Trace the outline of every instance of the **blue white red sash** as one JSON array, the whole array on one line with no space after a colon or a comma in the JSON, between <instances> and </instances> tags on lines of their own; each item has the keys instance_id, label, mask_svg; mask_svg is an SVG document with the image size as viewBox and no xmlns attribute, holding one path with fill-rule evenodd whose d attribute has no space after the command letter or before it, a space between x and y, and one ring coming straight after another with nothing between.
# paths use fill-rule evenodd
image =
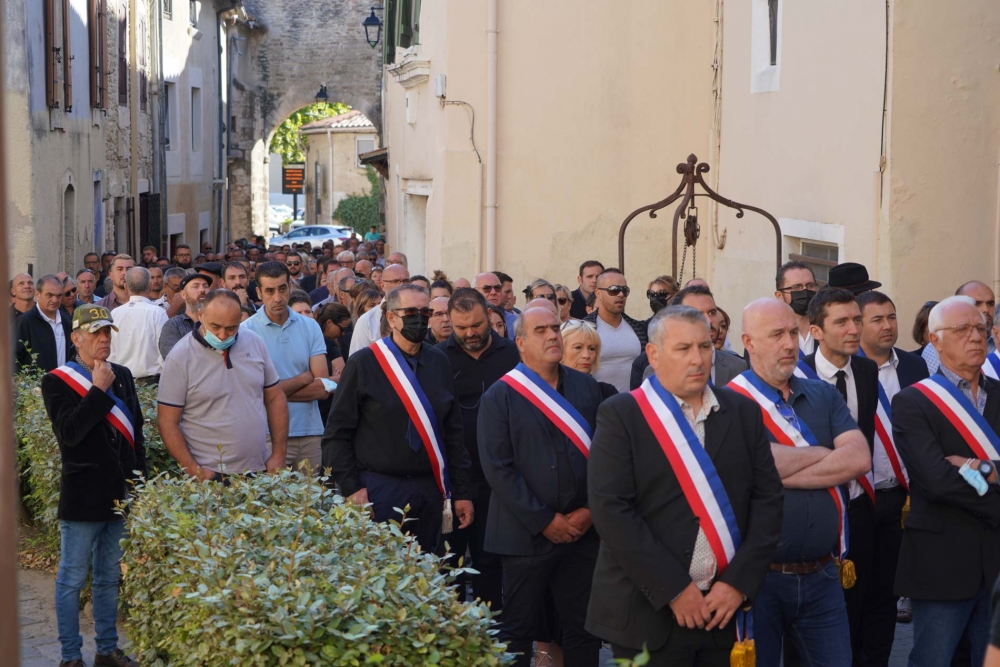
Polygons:
<instances>
[{"instance_id":1,"label":"blue white red sash","mask_svg":"<svg viewBox=\"0 0 1000 667\"><path fill-rule=\"evenodd\" d=\"M794 373L795 376L803 379L820 380L818 374L805 361L806 355L799 349L798 361Z\"/></svg>"},{"instance_id":2,"label":"blue white red sash","mask_svg":"<svg viewBox=\"0 0 1000 667\"><path fill-rule=\"evenodd\" d=\"M961 435L979 460L1000 460L1000 439L994 431L970 401L954 384L941 374L936 374L913 385L926 396Z\"/></svg>"},{"instance_id":3,"label":"blue white red sash","mask_svg":"<svg viewBox=\"0 0 1000 667\"><path fill-rule=\"evenodd\" d=\"M908 477L895 444L892 430L890 402L881 380L878 380L878 404L875 419L875 446L882 449L888 459L896 480L908 491ZM866 357L864 351L859 347L858 356ZM874 456L871 475L874 475Z\"/></svg>"},{"instance_id":4,"label":"blue white red sash","mask_svg":"<svg viewBox=\"0 0 1000 667\"><path fill-rule=\"evenodd\" d=\"M377 360L404 406L422 441L431 464L434 477L445 500L451 498L451 493L447 462L436 416L430 402L415 375L396 344L392 340L391 335L376 341L370 346Z\"/></svg>"},{"instance_id":5,"label":"blue white red sash","mask_svg":"<svg viewBox=\"0 0 1000 667\"><path fill-rule=\"evenodd\" d=\"M105 417L113 428L121 433L133 449L135 445L135 423L134 418L125 403L111 392L107 391L108 396L113 400L114 404L111 410ZM53 370L52 374L60 378L83 398L93 386L91 373L87 369L73 361L69 361L64 365Z\"/></svg>"},{"instance_id":6,"label":"blue white red sash","mask_svg":"<svg viewBox=\"0 0 1000 667\"><path fill-rule=\"evenodd\" d=\"M1000 353L994 351L988 355L985 362L982 367L982 372L988 377L995 380L1000 380Z\"/></svg>"},{"instance_id":7,"label":"blue white red sash","mask_svg":"<svg viewBox=\"0 0 1000 667\"><path fill-rule=\"evenodd\" d=\"M749 370L736 377L729 383L728 387L756 402L761 409L764 424L773 440L779 444L798 447L818 446L819 442L806 423L800 419L788 420L779 411L779 402L793 415L794 411L775 389L758 377L753 371ZM839 557L845 558L849 548L847 506L848 501L842 487L830 487L828 490L832 497L838 513L839 521Z\"/></svg>"},{"instance_id":8,"label":"blue white red sash","mask_svg":"<svg viewBox=\"0 0 1000 667\"><path fill-rule=\"evenodd\" d=\"M535 372L520 362L516 367L500 379L507 384L546 416L576 447L585 458L589 458L589 454L593 432L589 423L569 401L555 390Z\"/></svg>"},{"instance_id":9,"label":"blue white red sash","mask_svg":"<svg viewBox=\"0 0 1000 667\"><path fill-rule=\"evenodd\" d=\"M734 556L741 543L740 533L730 501L712 460L699 441L677 402L662 386L654 375L644 381L639 388L631 392L665 455L693 512L697 517L715 556L718 574L722 572Z\"/></svg>"}]
</instances>

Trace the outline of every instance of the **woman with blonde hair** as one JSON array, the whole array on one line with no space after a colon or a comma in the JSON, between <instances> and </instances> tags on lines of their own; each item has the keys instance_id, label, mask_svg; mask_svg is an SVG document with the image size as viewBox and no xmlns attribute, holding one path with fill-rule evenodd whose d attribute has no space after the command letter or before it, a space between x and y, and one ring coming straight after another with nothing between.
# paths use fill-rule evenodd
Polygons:
<instances>
[{"instance_id":1,"label":"woman with blonde hair","mask_svg":"<svg viewBox=\"0 0 1000 667\"><path fill-rule=\"evenodd\" d=\"M561 323L566 323L570 318L570 312L573 301L571 290L567 287L560 284L555 284L556 302Z\"/></svg>"},{"instance_id":2,"label":"woman with blonde hair","mask_svg":"<svg viewBox=\"0 0 1000 667\"><path fill-rule=\"evenodd\" d=\"M592 376L597 372L599 366L601 347L601 340L596 328L591 323L581 320L570 320L562 324L561 328L564 349L562 363L565 366ZM602 394L605 399L618 393L616 388L611 384L599 382Z\"/></svg>"},{"instance_id":3,"label":"woman with blonde hair","mask_svg":"<svg viewBox=\"0 0 1000 667\"><path fill-rule=\"evenodd\" d=\"M382 294L375 289L363 289L357 296L352 298L351 311L352 320L356 323L359 318L374 307L378 305L382 299Z\"/></svg>"}]
</instances>

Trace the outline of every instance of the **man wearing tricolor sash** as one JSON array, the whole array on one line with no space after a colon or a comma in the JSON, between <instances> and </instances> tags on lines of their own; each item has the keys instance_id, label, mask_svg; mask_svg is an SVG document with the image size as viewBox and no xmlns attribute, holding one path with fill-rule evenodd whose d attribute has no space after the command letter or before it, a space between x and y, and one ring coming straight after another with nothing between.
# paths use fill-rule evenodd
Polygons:
<instances>
[{"instance_id":1,"label":"man wearing tricolor sash","mask_svg":"<svg viewBox=\"0 0 1000 667\"><path fill-rule=\"evenodd\" d=\"M899 552L903 532L901 522L908 486L906 470L892 436L891 400L901 390L929 376L926 364L920 356L893 347L899 337L895 306L889 297L878 291L869 291L856 297L862 316L861 354L878 364L879 388L879 402L875 420L875 446L873 456L873 471L876 502L871 546L874 557L871 577L865 597L862 646L863 664L887 666L894 640L897 615L897 597L893 591Z\"/></svg>"},{"instance_id":2,"label":"man wearing tricolor sash","mask_svg":"<svg viewBox=\"0 0 1000 667\"><path fill-rule=\"evenodd\" d=\"M82 666L79 596L92 568L93 609L97 652L95 666L137 667L138 663L126 656L119 647L116 626L118 611L119 562L122 556L120 541L126 534L124 519L116 513L116 503L129 499L135 479L146 473L142 412L131 373L125 367L107 362L114 328L110 312L104 306L84 305L74 311L71 337L77 355L42 378L41 391L61 454L62 466L58 512L61 536L61 553L56 585L56 611L63 664L72 667Z\"/></svg>"},{"instance_id":3,"label":"man wearing tricolor sash","mask_svg":"<svg viewBox=\"0 0 1000 667\"><path fill-rule=\"evenodd\" d=\"M443 351L422 344L426 337L431 312L428 292L419 286L406 284L389 291L384 303L391 334L350 356L335 395L322 442L323 466L332 470L332 476L345 496L357 504L372 504L375 521L402 520L395 508L409 508L403 528L415 536L423 551L443 553L448 533L472 524L474 513L471 493L470 460L464 444L461 410L456 398L451 367Z\"/></svg>"},{"instance_id":4,"label":"man wearing tricolor sash","mask_svg":"<svg viewBox=\"0 0 1000 667\"><path fill-rule=\"evenodd\" d=\"M588 630L611 642L616 658L632 657L646 646L652 655L648 665L683 665L728 666L732 657L753 653L751 613L745 611L757 597L780 536L783 491L757 404L727 388L709 386L713 347L707 318L695 308L679 305L660 310L650 323L647 353L654 372L633 392L611 398L601 406L588 469L589 498L594 524L602 538L588 614Z\"/></svg>"},{"instance_id":5,"label":"man wearing tricolor sash","mask_svg":"<svg viewBox=\"0 0 1000 667\"><path fill-rule=\"evenodd\" d=\"M598 407L603 397L598 384L592 377L561 365L563 350L560 321L555 309L528 304L516 321L515 340L522 362L486 391L481 400L478 421L478 444L483 472L492 490L484 548L503 557L504 587L500 639L508 643L508 651L519 655L513 665L527 667L531 660L532 641L553 639L542 634L546 597L551 595L558 613L565 666L598 667L601 641L583 629L599 542L587 505L587 463Z\"/></svg>"},{"instance_id":6,"label":"man wearing tricolor sash","mask_svg":"<svg viewBox=\"0 0 1000 667\"><path fill-rule=\"evenodd\" d=\"M982 373L991 379L1000 380L1000 351L994 350L988 354L985 362L982 367ZM993 341L1000 340L1000 308L995 308L990 322Z\"/></svg>"},{"instance_id":7,"label":"man wearing tricolor sash","mask_svg":"<svg viewBox=\"0 0 1000 667\"><path fill-rule=\"evenodd\" d=\"M838 563L843 563L844 585L852 584L847 558L849 548L846 494L844 485L870 471L871 461L868 444L837 389L826 382L799 378L793 374L798 360L799 331L795 313L785 304L770 298L754 301L744 309L742 341L750 356L752 369L735 379L728 387L757 402L768 433L774 460L785 489L783 523L779 543L754 608L757 665L775 667L781 662L783 639L787 633L804 664L845 667L852 663L849 627Z\"/></svg>"},{"instance_id":8,"label":"man wearing tricolor sash","mask_svg":"<svg viewBox=\"0 0 1000 667\"><path fill-rule=\"evenodd\" d=\"M963 634L967 634L971 645L971 665L981 665L988 641L990 608L989 593L1000 571L1000 495L995 468L1000 459L1000 383L984 376L981 369L986 357L987 323L972 298L955 295L940 302L930 311L928 332L942 364L937 373L897 393L891 404L894 440L909 476L911 507L905 523L895 585L896 593L912 599L914 639L909 665L948 665Z\"/></svg>"}]
</instances>

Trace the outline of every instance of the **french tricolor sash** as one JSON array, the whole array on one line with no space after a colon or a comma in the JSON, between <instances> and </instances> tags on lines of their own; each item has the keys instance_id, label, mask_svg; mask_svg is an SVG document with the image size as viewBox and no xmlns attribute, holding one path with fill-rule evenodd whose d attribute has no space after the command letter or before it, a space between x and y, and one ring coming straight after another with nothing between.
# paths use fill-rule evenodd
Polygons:
<instances>
[{"instance_id":1,"label":"french tricolor sash","mask_svg":"<svg viewBox=\"0 0 1000 667\"><path fill-rule=\"evenodd\" d=\"M779 444L798 447L819 446L818 440L804 421L797 419L793 424L780 414L778 407L779 402L785 402L779 393L750 370L743 373L732 380L728 387L752 400L758 404L761 410L764 423L772 439ZM830 487L828 490L837 509L839 520L839 541L838 551L841 559L845 559L849 548L847 506L847 500L842 487Z\"/></svg>"},{"instance_id":2,"label":"french tricolor sash","mask_svg":"<svg viewBox=\"0 0 1000 667\"><path fill-rule=\"evenodd\" d=\"M516 367L500 379L508 385L533 405L571 441L584 457L588 459L593 433L590 424L569 401L555 390L534 371L521 362Z\"/></svg>"},{"instance_id":3,"label":"french tricolor sash","mask_svg":"<svg viewBox=\"0 0 1000 667\"><path fill-rule=\"evenodd\" d=\"M434 410L415 375L390 335L373 343L371 347L376 359L392 385L408 414L424 446L432 467L434 478L445 500L452 498L447 463L443 448L443 442Z\"/></svg>"},{"instance_id":4,"label":"french tricolor sash","mask_svg":"<svg viewBox=\"0 0 1000 667\"><path fill-rule=\"evenodd\" d=\"M799 351L797 364L793 375L802 379L820 380L818 375L805 361L806 356L800 349Z\"/></svg>"},{"instance_id":5,"label":"french tricolor sash","mask_svg":"<svg viewBox=\"0 0 1000 667\"><path fill-rule=\"evenodd\" d=\"M994 431L965 395L943 375L936 374L913 385L924 394L961 435L979 460L1000 460L1000 439Z\"/></svg>"},{"instance_id":6,"label":"french tricolor sash","mask_svg":"<svg viewBox=\"0 0 1000 667\"><path fill-rule=\"evenodd\" d=\"M881 448L885 453L889 461L896 479L909 492L908 477L894 442L891 419L891 409L889 400L881 380L878 380L878 404L875 419L875 446ZM866 357L864 350L859 347L858 356ZM874 456L873 459L873 468L871 473L874 477Z\"/></svg>"},{"instance_id":7,"label":"french tricolor sash","mask_svg":"<svg viewBox=\"0 0 1000 667\"><path fill-rule=\"evenodd\" d=\"M113 400L114 404L110 412L106 415L106 419L113 428L121 433L132 448L135 448L135 425L134 418L125 403L108 390L107 395ZM60 378L78 394L82 397L86 395L93 385L91 373L87 369L73 361L69 361L64 365L53 370L52 374Z\"/></svg>"},{"instance_id":8,"label":"french tricolor sash","mask_svg":"<svg viewBox=\"0 0 1000 667\"><path fill-rule=\"evenodd\" d=\"M677 402L662 386L654 375L646 379L639 388L631 392L680 484L686 500L697 517L715 556L718 574L722 572L734 556L741 543L740 533L730 501L712 460L701 444Z\"/></svg>"},{"instance_id":9,"label":"french tricolor sash","mask_svg":"<svg viewBox=\"0 0 1000 667\"><path fill-rule=\"evenodd\" d=\"M988 355L985 362L982 367L982 372L988 377L995 380L1000 380L1000 353L994 351Z\"/></svg>"}]
</instances>

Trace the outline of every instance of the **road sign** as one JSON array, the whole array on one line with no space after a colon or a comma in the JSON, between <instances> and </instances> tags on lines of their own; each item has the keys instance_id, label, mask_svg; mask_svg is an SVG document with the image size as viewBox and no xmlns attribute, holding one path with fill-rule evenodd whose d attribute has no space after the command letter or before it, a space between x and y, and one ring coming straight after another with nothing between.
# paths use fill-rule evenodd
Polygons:
<instances>
[{"instance_id":1,"label":"road sign","mask_svg":"<svg viewBox=\"0 0 1000 667\"><path fill-rule=\"evenodd\" d=\"M282 167L282 194L304 194L305 164L292 164Z\"/></svg>"}]
</instances>

